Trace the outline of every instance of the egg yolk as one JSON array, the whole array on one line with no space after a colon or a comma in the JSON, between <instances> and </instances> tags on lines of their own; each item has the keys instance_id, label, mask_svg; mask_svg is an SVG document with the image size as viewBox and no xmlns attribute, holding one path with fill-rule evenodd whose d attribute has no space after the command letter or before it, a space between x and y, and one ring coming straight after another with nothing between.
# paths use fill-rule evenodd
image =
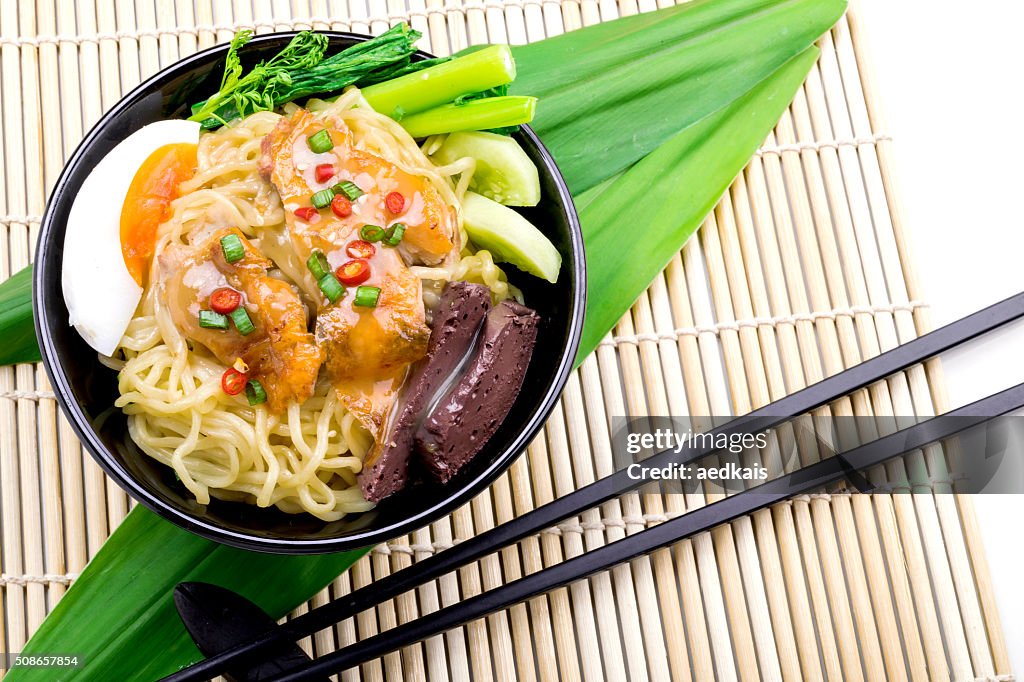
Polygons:
<instances>
[{"instance_id":1,"label":"egg yolk","mask_svg":"<svg viewBox=\"0 0 1024 682\"><path fill-rule=\"evenodd\" d=\"M120 217L120 234L122 253L128 271L140 286L144 286L146 274L154 250L158 226L170 217L170 203L179 196L178 188L180 183L191 178L195 173L197 165L197 145L193 143L177 143L163 146L155 150L136 171L125 198Z\"/></svg>"}]
</instances>

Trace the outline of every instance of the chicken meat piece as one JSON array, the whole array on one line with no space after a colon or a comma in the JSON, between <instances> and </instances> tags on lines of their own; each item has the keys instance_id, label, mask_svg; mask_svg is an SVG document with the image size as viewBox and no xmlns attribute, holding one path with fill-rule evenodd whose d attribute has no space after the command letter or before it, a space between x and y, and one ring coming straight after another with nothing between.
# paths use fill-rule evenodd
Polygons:
<instances>
[{"instance_id":1,"label":"chicken meat piece","mask_svg":"<svg viewBox=\"0 0 1024 682\"><path fill-rule=\"evenodd\" d=\"M326 371L342 402L379 442L409 366L425 355L428 336L420 280L409 269L401 250L414 262L439 263L455 248L453 215L427 180L404 171L393 163L353 146L351 131L339 121L320 121L302 108L280 122L264 141L262 168L281 197L285 209L287 238L297 263L305 264L314 253L323 254L331 272L353 259L352 242L361 242L360 230L365 224L385 228L399 222L407 226L399 249L377 242L365 260L370 275L358 284L381 289L374 308L354 305L356 285L350 285L340 299L329 301L308 269L293 273L310 299L318 303L315 337L324 352ZM311 195L345 181L353 182L363 193L339 214L329 208L312 210ZM309 147L309 137L326 130L333 144L329 151L317 154ZM387 206L387 195L394 191L403 195L402 211L395 212Z\"/></svg>"},{"instance_id":2,"label":"chicken meat piece","mask_svg":"<svg viewBox=\"0 0 1024 682\"><path fill-rule=\"evenodd\" d=\"M160 259L164 302L168 307L175 325L190 340L207 348L221 363L231 366L240 358L249 368L248 377L259 380L267 394L267 407L274 412L282 412L292 402L302 403L312 395L323 358L322 352L307 327L307 312L297 293L289 284L268 275L273 263L262 255L238 229L219 230L198 246L173 246ZM232 324L226 329L200 327L199 312L210 309L210 295L225 286L241 293L242 303L255 329L245 336ZM232 263L226 261L221 243L221 238L232 234L239 238L244 248L244 258Z\"/></svg>"}]
</instances>

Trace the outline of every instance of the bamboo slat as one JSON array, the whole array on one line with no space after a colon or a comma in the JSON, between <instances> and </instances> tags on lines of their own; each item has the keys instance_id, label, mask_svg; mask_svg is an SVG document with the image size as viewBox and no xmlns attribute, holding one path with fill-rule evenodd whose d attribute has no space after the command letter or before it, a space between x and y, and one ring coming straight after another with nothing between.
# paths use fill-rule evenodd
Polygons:
<instances>
[{"instance_id":1,"label":"bamboo slat","mask_svg":"<svg viewBox=\"0 0 1024 682\"><path fill-rule=\"evenodd\" d=\"M742 414L926 332L931 325L905 231L892 155L854 7L821 42L822 56L777 127L701 228L570 380L543 433L488 491L432 526L382 545L293 615L365 585L612 472L612 417L619 415L691 415L696 426L715 416ZM952 453L936 445L870 472L871 481L919 493L852 496L837 491L798 498L348 671L342 680L749 680L1002 680L1012 675L970 497L949 494ZM425 34L420 46L441 56L481 42L527 43L602 21L672 5L674 0L241 0L211 3L186 0L8 0L0 7L0 281L30 262L46 195L83 134L128 88L179 58L228 39L241 26L264 32L314 27L378 33L402 17ZM58 410L41 367L25 365L0 372L0 648L17 652L133 504L87 456ZM303 641L309 653L323 654L712 502L723 494L711 489L681 495L629 494ZM819 410L818 414L870 417L880 435L896 429L895 415L934 414L948 407L939 362L929 362ZM773 473L784 467L778 451L794 433L782 431L764 463ZM839 443L848 447L854 434L839 432ZM819 456L805 447L803 465Z\"/></svg>"}]
</instances>

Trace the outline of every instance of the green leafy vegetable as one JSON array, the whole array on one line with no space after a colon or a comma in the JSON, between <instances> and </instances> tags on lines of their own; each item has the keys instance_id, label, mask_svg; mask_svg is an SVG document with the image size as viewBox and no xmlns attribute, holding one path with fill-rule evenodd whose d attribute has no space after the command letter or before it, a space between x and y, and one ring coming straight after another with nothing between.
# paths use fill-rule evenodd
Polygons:
<instances>
[{"instance_id":1,"label":"green leafy vegetable","mask_svg":"<svg viewBox=\"0 0 1024 682\"><path fill-rule=\"evenodd\" d=\"M297 34L282 51L269 60L259 63L244 76L239 51L251 38L251 32L241 30L232 41L225 59L225 71L219 91L208 99L193 106L190 120L202 122L205 128L216 127L236 118L257 112L270 110L301 97L338 91L352 84L377 83L381 77L392 78L399 73L405 74L448 60L437 60L427 64L420 63L413 65L410 58L416 50L414 43L422 36L402 22L376 38L357 44L325 59L328 37L308 30Z\"/></svg>"},{"instance_id":2,"label":"green leafy vegetable","mask_svg":"<svg viewBox=\"0 0 1024 682\"><path fill-rule=\"evenodd\" d=\"M251 39L251 31L239 31L229 45L220 90L208 99L193 106L190 120L199 121L205 129L215 128L236 118L260 111L266 111L303 97L332 93L354 84L360 87L371 106L397 120L451 102L459 105L487 98L506 96L509 82L515 77L515 66L509 47L501 45L467 50L459 55L413 62L414 44L421 35L402 22L376 38L355 45L326 58L327 36L308 31L297 34L281 52L244 74L240 51ZM515 131L517 124L498 123L494 126L504 132Z\"/></svg>"},{"instance_id":3,"label":"green leafy vegetable","mask_svg":"<svg viewBox=\"0 0 1024 682\"><path fill-rule=\"evenodd\" d=\"M411 63L411 55L416 51L415 43L422 35L403 22L371 40L359 43L326 58L312 67L295 73L288 87L281 89L274 95L278 105L317 93L334 92L353 84L363 87L380 81L395 78L399 74L417 71L444 60L432 60L428 63Z\"/></svg>"},{"instance_id":4,"label":"green leafy vegetable","mask_svg":"<svg viewBox=\"0 0 1024 682\"><path fill-rule=\"evenodd\" d=\"M211 118L221 123L239 116L243 117L258 111L272 110L276 105L277 89L292 85L292 72L311 68L321 61L328 45L328 37L322 34L306 31L297 34L282 51L267 61L259 63L248 73L242 76L243 69L238 52L252 37L251 31L243 30L237 33L231 42L225 61L224 74L219 91L202 103L194 107L190 120L203 122Z\"/></svg>"},{"instance_id":5,"label":"green leafy vegetable","mask_svg":"<svg viewBox=\"0 0 1024 682\"><path fill-rule=\"evenodd\" d=\"M390 80L434 66L454 59L456 55L451 56L427 59L409 63L401 66L397 65L372 72L359 80L359 86L364 88L374 84Z\"/></svg>"}]
</instances>

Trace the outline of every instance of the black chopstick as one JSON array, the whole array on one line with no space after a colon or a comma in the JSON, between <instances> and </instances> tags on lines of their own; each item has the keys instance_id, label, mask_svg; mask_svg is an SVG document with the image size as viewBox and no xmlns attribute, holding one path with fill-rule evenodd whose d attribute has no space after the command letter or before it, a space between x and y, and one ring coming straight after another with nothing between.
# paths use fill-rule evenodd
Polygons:
<instances>
[{"instance_id":1,"label":"black chopstick","mask_svg":"<svg viewBox=\"0 0 1024 682\"><path fill-rule=\"evenodd\" d=\"M276 643L305 637L525 538L639 487L643 482L632 479L624 469L437 554L300 616L264 635L199 662L164 678L162 682L183 682L209 679L241 661L254 658ZM735 419L712 431L716 434L756 433L818 408L1024 316L1024 292L1021 292L752 412ZM678 453L660 453L645 461L653 468L675 462L687 464L715 452L713 448L689 446Z\"/></svg>"},{"instance_id":2,"label":"black chopstick","mask_svg":"<svg viewBox=\"0 0 1024 682\"><path fill-rule=\"evenodd\" d=\"M288 673L272 678L271 682L297 682L342 671L568 584L792 497L817 490L845 478L853 471L864 471L899 455L942 440L1001 415L1024 408L1024 382L964 407L896 432L841 454L825 459L763 484L723 499L566 561L361 641L307 663Z\"/></svg>"}]
</instances>

